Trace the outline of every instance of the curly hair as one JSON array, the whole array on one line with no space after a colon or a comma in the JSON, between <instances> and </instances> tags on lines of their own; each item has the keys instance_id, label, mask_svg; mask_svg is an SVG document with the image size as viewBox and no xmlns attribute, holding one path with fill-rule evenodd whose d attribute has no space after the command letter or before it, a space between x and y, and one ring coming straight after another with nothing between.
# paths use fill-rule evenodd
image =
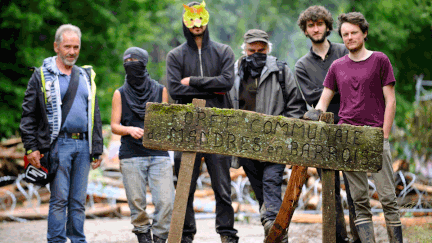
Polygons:
<instances>
[{"instance_id":1,"label":"curly hair","mask_svg":"<svg viewBox=\"0 0 432 243\"><path fill-rule=\"evenodd\" d=\"M358 12L352 12L348 13L344 13L338 16L338 24L337 22L338 28L338 33L342 38L341 29L342 24L347 22L348 23L359 26L359 27L363 33L364 33L368 32L369 26L369 24L362 13ZM367 36L366 36L364 40L366 41L368 39Z\"/></svg>"},{"instance_id":2,"label":"curly hair","mask_svg":"<svg viewBox=\"0 0 432 243\"><path fill-rule=\"evenodd\" d=\"M308 8L300 14L299 19L298 17L297 23L300 28L304 33L306 30L306 25L309 20L311 20L315 22L321 19L325 21L326 27L330 30L327 32L327 36L330 35L330 34L333 29L333 19L331 14L326 8L322 6L315 5Z\"/></svg>"}]
</instances>

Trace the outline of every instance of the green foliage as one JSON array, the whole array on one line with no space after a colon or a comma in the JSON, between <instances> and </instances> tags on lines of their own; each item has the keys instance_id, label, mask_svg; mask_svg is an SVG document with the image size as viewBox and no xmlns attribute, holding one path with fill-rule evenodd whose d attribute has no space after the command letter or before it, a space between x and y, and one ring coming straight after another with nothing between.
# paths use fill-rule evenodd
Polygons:
<instances>
[{"instance_id":1,"label":"green foliage","mask_svg":"<svg viewBox=\"0 0 432 243\"><path fill-rule=\"evenodd\" d=\"M407 125L407 142L412 145L414 150L419 152L419 154L425 154L427 158L432 154L432 101L424 101L416 105L414 110L407 113L406 121Z\"/></svg>"},{"instance_id":2,"label":"green foliage","mask_svg":"<svg viewBox=\"0 0 432 243\"><path fill-rule=\"evenodd\" d=\"M111 1L87 0L68 2L62 2L51 0L31 0L15 1L2 3L0 15L2 20L0 27L2 33L0 65L1 70L0 79L1 108L0 113L0 137L8 137L17 133L21 114L21 106L28 81L32 73L26 69L32 66L41 66L43 61L47 57L56 55L53 49L55 31L62 24L70 23L80 27L82 34L82 46L77 65L92 65L96 73L97 93L99 100L103 122L109 123L111 111L111 101L114 90L121 86L124 81L124 70L122 64L122 54L128 47L135 46L144 47L144 43L154 43L160 40L158 36L164 34L164 29L158 26L169 23L167 16L168 6L174 1L170 0L158 1L154 0L146 1L137 0L127 1ZM157 69L158 76L152 78L161 78L162 74L160 66L150 66L150 73ZM145 47L150 53L154 50L151 44Z\"/></svg>"},{"instance_id":3,"label":"green foliage","mask_svg":"<svg viewBox=\"0 0 432 243\"><path fill-rule=\"evenodd\" d=\"M62 24L69 23L79 26L82 31L82 46L77 65L92 65L97 73L96 80L103 123L109 124L110 120L112 94L124 81L124 70L122 64L122 54L128 47L137 46L146 49L150 55L148 68L151 77L165 84L165 57L170 50L184 42L181 18L185 1L163 0L142 0L120 1L82 0L71 2L62 2L51 0L13 0L2 4L0 29L2 33L0 64L0 95L0 137L8 137L17 134L21 113L21 105L28 80L32 74L26 67L40 66L44 58L56 55L53 49L55 30ZM366 44L368 49L381 51L388 55L393 65L397 81L398 104L395 124L405 128L405 114L410 110L414 95L415 85L412 77L424 73L424 80L431 80L432 45L430 35L432 20L432 3L428 0L388 0L367 2L363 1L311 0L298 0L294 1L282 0L257 1L249 0L210 0L206 2L210 15L209 30L212 39L229 45L233 48L236 58L240 57L244 33L250 28L259 28L268 32L274 49L271 54L287 62L292 69L299 58L308 52L311 45L296 23L299 14L311 5L323 5L332 12L335 20L340 13L354 10L363 12L370 24L369 39ZM333 33L329 39L334 42L342 42L337 33Z\"/></svg>"},{"instance_id":4,"label":"green foliage","mask_svg":"<svg viewBox=\"0 0 432 243\"><path fill-rule=\"evenodd\" d=\"M362 1L352 1L346 12L351 10L361 12L366 18L370 25L369 30L369 39L366 44L366 47L371 50L384 52L391 60L397 81L396 90L407 100L411 102L414 100L415 87L414 76L424 74L427 81L432 79L430 67L430 63L432 63L432 41L431 37L432 13L432 2L429 0L384 0L380 1Z\"/></svg>"},{"instance_id":5,"label":"green foliage","mask_svg":"<svg viewBox=\"0 0 432 243\"><path fill-rule=\"evenodd\" d=\"M227 44L231 46L237 58L242 55L242 51L240 47L243 42L243 36L246 31L250 29L256 28L264 30L268 33L273 46L271 54L275 56L279 59L287 62L293 70L295 62L309 51L312 44L296 24L299 14L311 5L322 5L329 9L335 17L341 11L341 7L347 5L347 1L337 1L333 0L319 1L310 1L304 0L292 1L282 0L260 1L242 1L214 0L207 4L210 14L210 21L209 25L212 39ZM330 37L330 41L341 42L340 37L333 33Z\"/></svg>"},{"instance_id":6,"label":"green foliage","mask_svg":"<svg viewBox=\"0 0 432 243\"><path fill-rule=\"evenodd\" d=\"M424 224L416 226L411 226L406 228L403 233L407 240L407 242L415 242L422 243L431 242L432 236L432 224L430 223L424 223Z\"/></svg>"}]
</instances>

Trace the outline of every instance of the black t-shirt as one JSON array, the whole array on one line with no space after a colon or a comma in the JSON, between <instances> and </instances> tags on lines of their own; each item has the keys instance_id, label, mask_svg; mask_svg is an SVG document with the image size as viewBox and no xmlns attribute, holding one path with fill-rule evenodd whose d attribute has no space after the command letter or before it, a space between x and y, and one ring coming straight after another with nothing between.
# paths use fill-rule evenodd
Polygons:
<instances>
[{"instance_id":1,"label":"black t-shirt","mask_svg":"<svg viewBox=\"0 0 432 243\"><path fill-rule=\"evenodd\" d=\"M249 75L245 80L241 80L240 82L239 93L239 109L244 110L255 111L256 107L256 101L257 87L259 82L259 78L251 78Z\"/></svg>"},{"instance_id":2,"label":"black t-shirt","mask_svg":"<svg viewBox=\"0 0 432 243\"><path fill-rule=\"evenodd\" d=\"M167 151L154 150L145 148L142 143L142 139L136 139L129 135L121 136L121 144L119 152L119 159L124 159L136 157L161 156L169 156ZM124 96L124 92L123 87L118 89L121 95L122 109L121 121L120 121L123 126L128 126L139 127L144 129L144 121L137 116L129 107ZM149 100L149 102L161 102L162 95L160 95L160 100Z\"/></svg>"}]
</instances>

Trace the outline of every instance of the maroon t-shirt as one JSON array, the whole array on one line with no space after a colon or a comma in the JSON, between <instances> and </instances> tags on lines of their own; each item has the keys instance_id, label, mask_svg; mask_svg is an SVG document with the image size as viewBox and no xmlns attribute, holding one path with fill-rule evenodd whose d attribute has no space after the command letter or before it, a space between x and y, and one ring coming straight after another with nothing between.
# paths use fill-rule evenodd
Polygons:
<instances>
[{"instance_id":1,"label":"maroon t-shirt","mask_svg":"<svg viewBox=\"0 0 432 243\"><path fill-rule=\"evenodd\" d=\"M347 55L334 61L327 74L323 85L328 88L334 91L339 90L341 97L341 101L339 113L340 120L338 124L348 124L360 126L366 125L376 127L383 127L385 107L385 102L382 88L387 85L396 83L391 63L387 56L381 52L374 52L371 56L364 61L356 62L351 60Z\"/></svg>"}]
</instances>

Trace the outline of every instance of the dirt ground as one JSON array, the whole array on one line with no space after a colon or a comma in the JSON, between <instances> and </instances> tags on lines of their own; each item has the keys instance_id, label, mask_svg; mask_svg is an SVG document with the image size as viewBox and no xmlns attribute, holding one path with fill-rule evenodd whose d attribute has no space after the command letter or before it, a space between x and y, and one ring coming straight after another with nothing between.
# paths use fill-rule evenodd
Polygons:
<instances>
[{"instance_id":1,"label":"dirt ground","mask_svg":"<svg viewBox=\"0 0 432 243\"><path fill-rule=\"evenodd\" d=\"M128 218L124 217L120 219L99 218L101 219L86 219L85 226L85 234L89 243L137 243L135 235L131 233L132 227ZM46 242L47 220L39 220L37 221L29 221L21 223L15 222L6 222L0 223L0 243L23 242ZM302 243L315 243L322 242L322 224L311 224L291 223L289 231L289 242ZM236 222L235 227L239 231L240 243L259 243L263 242L264 236L263 228L257 218L251 218L248 223L247 221ZM214 224L214 219L197 219L197 232L194 242L199 243L220 243L219 235L215 231ZM375 231L377 243L381 243L388 242L385 228L379 224L375 224Z\"/></svg>"}]
</instances>

